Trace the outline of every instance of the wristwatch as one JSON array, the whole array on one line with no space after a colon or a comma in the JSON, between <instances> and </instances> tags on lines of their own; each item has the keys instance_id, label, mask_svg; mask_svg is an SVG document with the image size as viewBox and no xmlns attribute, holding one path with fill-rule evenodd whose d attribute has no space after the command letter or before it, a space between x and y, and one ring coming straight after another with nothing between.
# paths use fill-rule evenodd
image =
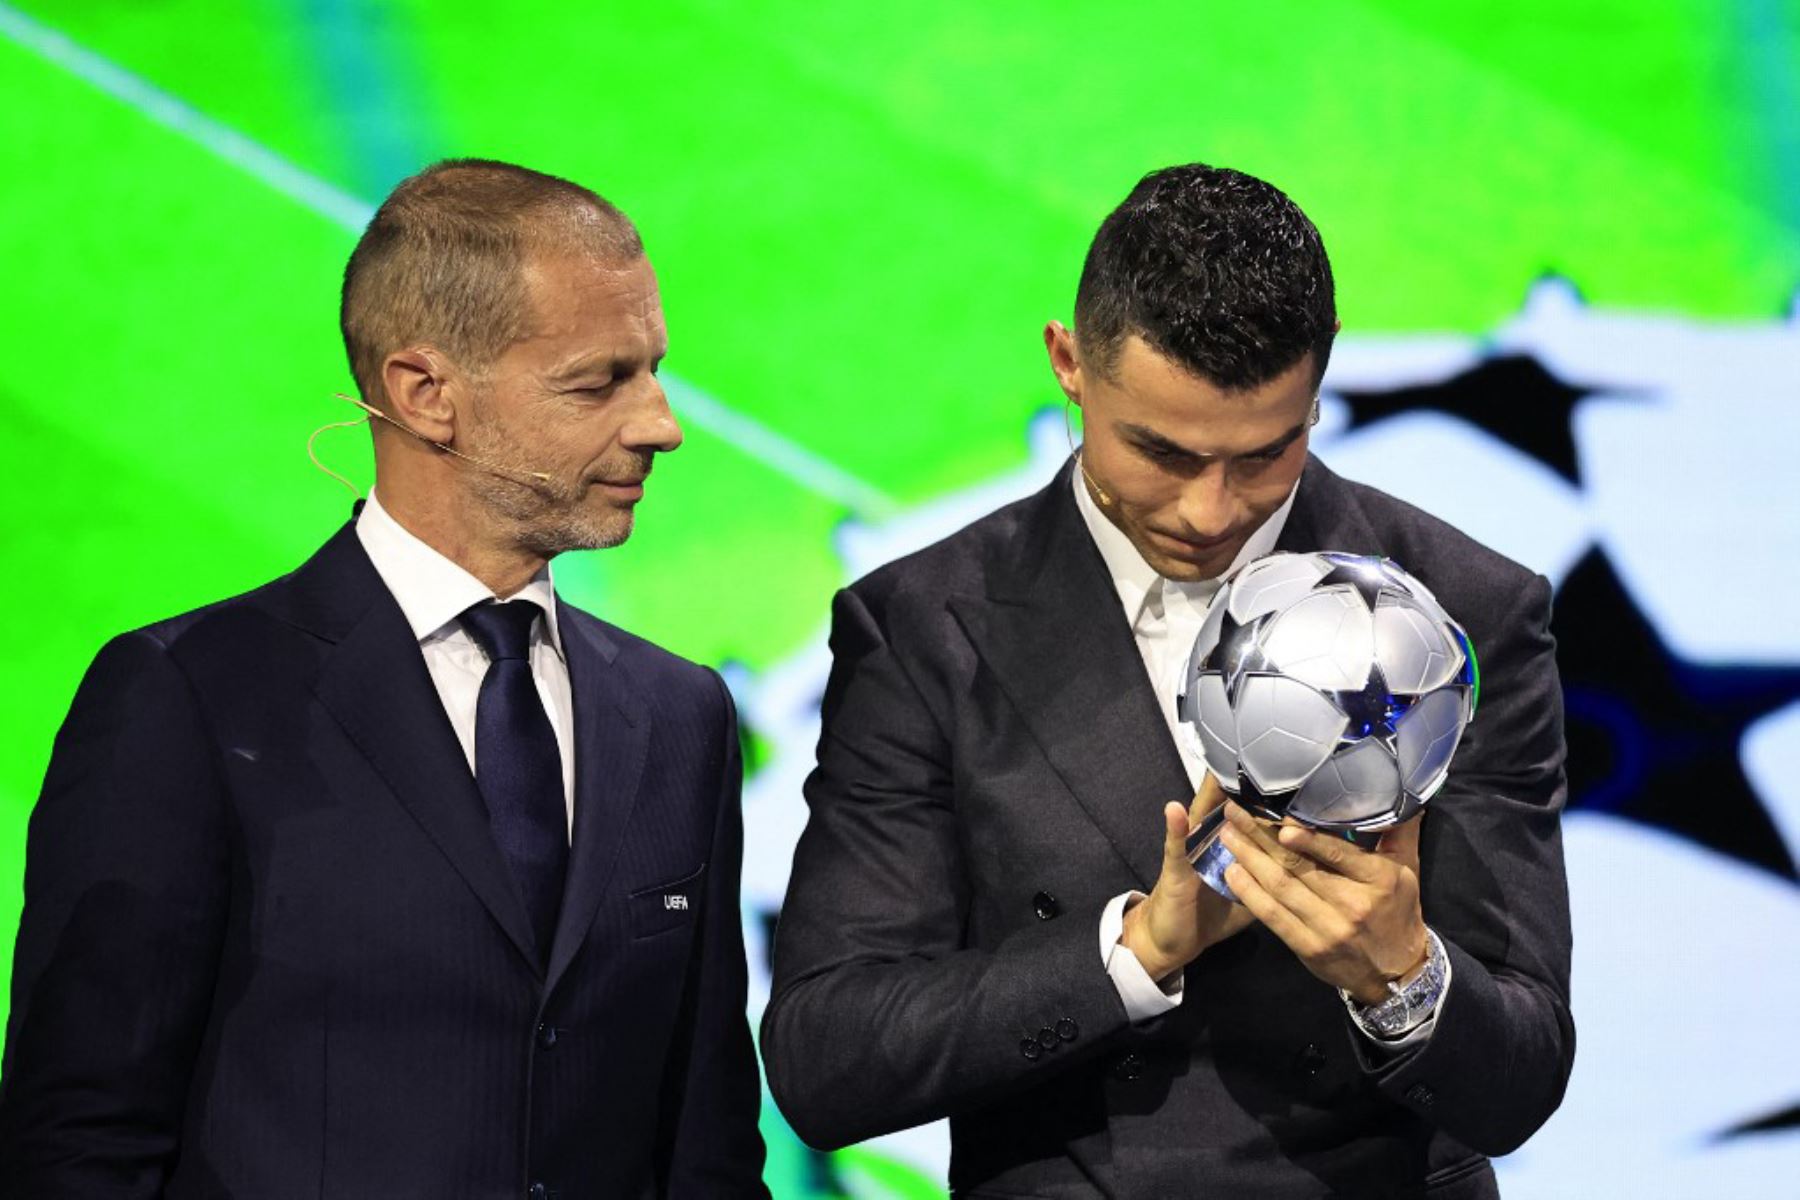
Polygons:
<instances>
[{"instance_id":1,"label":"wristwatch","mask_svg":"<svg viewBox=\"0 0 1800 1200\"><path fill-rule=\"evenodd\" d=\"M1377 1040L1391 1041L1404 1036L1432 1017L1447 985L1448 963L1444 948L1436 933L1428 928L1428 954L1425 963L1407 979L1388 981L1390 996L1372 1005L1361 1005L1348 992L1339 990L1353 1021L1366 1033Z\"/></svg>"}]
</instances>

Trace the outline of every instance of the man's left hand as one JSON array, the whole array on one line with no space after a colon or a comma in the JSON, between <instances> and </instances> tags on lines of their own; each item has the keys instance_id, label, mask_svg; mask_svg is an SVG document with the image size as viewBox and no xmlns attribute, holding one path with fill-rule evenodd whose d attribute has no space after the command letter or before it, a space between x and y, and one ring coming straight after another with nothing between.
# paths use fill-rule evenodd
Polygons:
<instances>
[{"instance_id":1,"label":"man's left hand","mask_svg":"<svg viewBox=\"0 0 1800 1200\"><path fill-rule=\"evenodd\" d=\"M1385 832L1375 850L1365 850L1338 836L1305 828L1290 820L1280 825L1261 823L1235 802L1228 804L1223 841L1236 859L1224 877L1243 905L1291 949L1316 977L1349 993L1359 1004L1375 1004L1388 996L1387 981L1403 978L1426 960L1429 946L1419 898L1419 835L1422 815Z\"/></svg>"}]
</instances>

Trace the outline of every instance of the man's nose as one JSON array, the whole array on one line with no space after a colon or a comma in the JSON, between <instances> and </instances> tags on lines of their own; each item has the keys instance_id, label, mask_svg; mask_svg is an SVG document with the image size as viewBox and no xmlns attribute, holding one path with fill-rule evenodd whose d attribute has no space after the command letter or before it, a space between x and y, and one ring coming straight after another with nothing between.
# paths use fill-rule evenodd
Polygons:
<instances>
[{"instance_id":1,"label":"man's nose","mask_svg":"<svg viewBox=\"0 0 1800 1200\"><path fill-rule=\"evenodd\" d=\"M1187 482L1180 495L1177 512L1182 522L1200 539L1215 538L1230 531L1238 516L1238 500L1231 487L1223 464L1214 463L1207 466Z\"/></svg>"},{"instance_id":2,"label":"man's nose","mask_svg":"<svg viewBox=\"0 0 1800 1200\"><path fill-rule=\"evenodd\" d=\"M625 423L621 435L621 441L627 448L665 452L672 451L681 445L684 434L668 402L666 391L656 377L650 376L643 397Z\"/></svg>"}]
</instances>

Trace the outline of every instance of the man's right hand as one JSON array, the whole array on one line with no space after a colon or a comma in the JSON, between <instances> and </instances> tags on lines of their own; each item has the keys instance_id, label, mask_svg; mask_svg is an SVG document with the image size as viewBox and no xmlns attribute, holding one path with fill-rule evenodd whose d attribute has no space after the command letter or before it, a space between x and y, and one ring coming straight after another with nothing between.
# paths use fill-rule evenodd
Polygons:
<instances>
[{"instance_id":1,"label":"man's right hand","mask_svg":"<svg viewBox=\"0 0 1800 1200\"><path fill-rule=\"evenodd\" d=\"M1188 808L1173 800L1164 808L1165 836L1161 873L1149 896L1126 910L1119 942L1132 952L1150 978L1160 983L1186 966L1207 949L1249 926L1255 919L1245 907L1225 900L1202 881L1186 857L1187 833L1208 811L1225 801L1224 791L1209 773Z\"/></svg>"}]
</instances>

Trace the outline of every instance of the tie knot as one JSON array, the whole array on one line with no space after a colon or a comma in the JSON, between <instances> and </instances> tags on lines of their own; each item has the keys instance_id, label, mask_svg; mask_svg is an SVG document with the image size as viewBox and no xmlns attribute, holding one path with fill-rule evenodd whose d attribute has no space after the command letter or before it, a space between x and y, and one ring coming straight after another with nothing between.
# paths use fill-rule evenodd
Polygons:
<instances>
[{"instance_id":1,"label":"tie knot","mask_svg":"<svg viewBox=\"0 0 1800 1200\"><path fill-rule=\"evenodd\" d=\"M483 603L471 607L460 616L461 624L492 661L528 658L531 628L540 610L531 601L517 600L503 603Z\"/></svg>"}]
</instances>

